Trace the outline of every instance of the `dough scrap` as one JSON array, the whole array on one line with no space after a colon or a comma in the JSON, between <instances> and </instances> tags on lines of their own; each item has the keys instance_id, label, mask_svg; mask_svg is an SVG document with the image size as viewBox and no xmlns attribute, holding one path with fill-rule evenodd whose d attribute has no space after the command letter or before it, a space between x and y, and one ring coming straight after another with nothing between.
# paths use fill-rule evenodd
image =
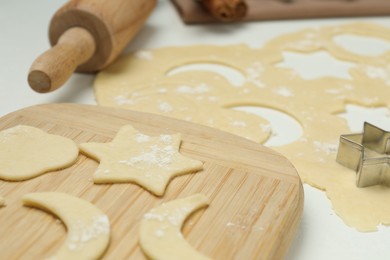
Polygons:
<instances>
[{"instance_id":1,"label":"dough scrap","mask_svg":"<svg viewBox=\"0 0 390 260\"><path fill-rule=\"evenodd\" d=\"M58 250L55 254L48 259L54 259L59 260L64 259L97 259L102 256L109 244L110 238L110 225L108 217L102 211L92 204L79 198L60 192L43 192L39 193L31 193L24 196L22 200L25 206L35 207L53 213L63 221L66 226L68 234L66 241Z\"/></svg>"},{"instance_id":2,"label":"dough scrap","mask_svg":"<svg viewBox=\"0 0 390 260\"><path fill-rule=\"evenodd\" d=\"M68 167L74 163L77 158L79 151L77 145L73 140L57 135L49 134L37 128L23 125L19 125L14 127L0 131L0 179L12 181L20 181L30 179L48 172Z\"/></svg>"},{"instance_id":3,"label":"dough scrap","mask_svg":"<svg viewBox=\"0 0 390 260\"><path fill-rule=\"evenodd\" d=\"M5 199L4 198L0 196L0 207L7 205L5 203Z\"/></svg>"},{"instance_id":4,"label":"dough scrap","mask_svg":"<svg viewBox=\"0 0 390 260\"><path fill-rule=\"evenodd\" d=\"M380 55L370 56L355 53L336 43L334 39L337 35L348 34L369 36L390 42L390 29L379 25L364 23L354 23L308 29L276 37L260 48L250 48L245 45L170 47L144 51L123 57L98 74L94 84L97 101L100 105L120 107L162 114L148 105L166 101L175 109L165 109L163 115L184 119L188 117L199 117L198 112L207 107L208 112L203 114L204 118L192 120L198 122L243 136L255 141L264 142L269 136L269 128L265 122L253 124L252 118L237 120L233 127L241 127L239 131L226 129L227 121L215 122L222 110L227 116L231 111L230 107L248 105L271 108L284 112L297 120L303 128L303 136L290 144L273 148L283 154L293 163L304 182L325 191L332 204L335 211L347 224L361 231L376 231L378 224L390 224L390 210L386 205L390 205L390 190L378 187L370 187L362 189L355 187L355 172L339 165L335 160L340 135L350 133L346 121L337 115L345 111L348 103L369 107L385 106L390 109L390 50ZM293 69L276 66L284 60L283 55L285 51L310 54L324 50L337 59L355 64L349 71L350 78L324 77L307 80L303 79ZM244 82L238 86L233 85L218 73L202 71L194 71L169 74L173 69L189 64L196 64L205 62L227 66L240 72L244 78ZM185 109L185 103L191 103L191 108ZM247 129L246 125L254 126Z\"/></svg>"},{"instance_id":5,"label":"dough scrap","mask_svg":"<svg viewBox=\"0 0 390 260\"><path fill-rule=\"evenodd\" d=\"M139 243L141 248L146 255L152 259L182 260L180 259L203 260L210 259L195 250L183 237L181 230L182 225L188 216L197 210L208 205L208 200L203 194L196 194L188 197L167 202L151 210L145 214L141 223L139 234Z\"/></svg>"},{"instance_id":6,"label":"dough scrap","mask_svg":"<svg viewBox=\"0 0 390 260\"><path fill-rule=\"evenodd\" d=\"M112 142L106 143L83 143L79 145L82 152L100 162L98 168L94 174L93 178L95 183L113 183L134 182L158 196L162 196L170 180L176 176L198 171L203 168L203 162L188 158L180 154L179 151L181 140L180 134L154 136L156 137L146 135L139 132L130 125L124 125L118 132Z\"/></svg>"}]
</instances>

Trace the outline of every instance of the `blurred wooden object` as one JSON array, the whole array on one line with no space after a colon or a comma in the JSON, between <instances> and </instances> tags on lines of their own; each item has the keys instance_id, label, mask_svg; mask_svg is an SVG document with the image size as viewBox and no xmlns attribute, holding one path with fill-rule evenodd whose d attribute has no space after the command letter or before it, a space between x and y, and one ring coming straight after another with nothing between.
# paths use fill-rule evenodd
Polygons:
<instances>
[{"instance_id":1,"label":"blurred wooden object","mask_svg":"<svg viewBox=\"0 0 390 260\"><path fill-rule=\"evenodd\" d=\"M268 20L291 19L314 18L342 17L365 16L384 16L390 14L390 0L246 0L248 12L240 21ZM199 1L193 0L172 0L176 7L183 21L188 24L197 23L215 23L221 21L209 13L200 5Z\"/></svg>"},{"instance_id":2,"label":"blurred wooden object","mask_svg":"<svg viewBox=\"0 0 390 260\"><path fill-rule=\"evenodd\" d=\"M242 19L247 13L247 3L243 0L199 0L199 3L214 17L219 20L228 22L235 21Z\"/></svg>"}]
</instances>

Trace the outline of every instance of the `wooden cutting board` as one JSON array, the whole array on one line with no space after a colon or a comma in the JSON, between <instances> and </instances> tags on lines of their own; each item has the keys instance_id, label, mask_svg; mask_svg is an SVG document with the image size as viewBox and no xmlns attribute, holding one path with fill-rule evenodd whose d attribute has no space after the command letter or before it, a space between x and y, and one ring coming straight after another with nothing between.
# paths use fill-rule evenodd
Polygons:
<instances>
[{"instance_id":1,"label":"wooden cutting board","mask_svg":"<svg viewBox=\"0 0 390 260\"><path fill-rule=\"evenodd\" d=\"M281 259L285 255L300 221L303 205L303 192L302 185L296 171L289 161L279 154L261 145L230 134L206 127L155 115L124 110L94 106L70 104L51 104L35 106L20 110L0 118L0 130L21 124L37 127L50 133L69 137L78 143L85 142L106 142L111 140L122 125L130 124L143 133L150 135L181 133L183 139L180 151L182 154L204 162L204 171L177 177L169 184L164 198L158 198L134 184L93 185L92 176L98 163L80 154L76 163L71 167L60 171L52 172L30 180L21 182L12 182L0 181L0 195L5 197L7 206L0 209L0 259L43 259L53 254L66 238L66 229L55 217L40 210L24 207L21 203L21 197L29 192L60 191L77 196L94 204L107 214L111 222L112 233L110 246L103 259L145 259L138 245L138 233L139 223L145 213L164 202L198 193L206 195L210 200L210 206L194 214L187 221L182 231L188 242L200 252L215 259Z\"/></svg>"}]
</instances>

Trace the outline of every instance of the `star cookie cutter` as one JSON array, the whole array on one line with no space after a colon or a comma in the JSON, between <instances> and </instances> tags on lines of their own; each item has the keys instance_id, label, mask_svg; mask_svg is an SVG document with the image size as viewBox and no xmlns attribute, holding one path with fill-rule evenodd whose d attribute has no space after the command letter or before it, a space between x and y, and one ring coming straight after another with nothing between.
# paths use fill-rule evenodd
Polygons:
<instances>
[{"instance_id":1,"label":"star cookie cutter","mask_svg":"<svg viewBox=\"0 0 390 260\"><path fill-rule=\"evenodd\" d=\"M357 187L366 187L381 184L386 185L390 187L390 132L381 129L365 121L363 133L359 134L348 134L340 136L340 142L338 151L336 161L342 165L356 171L357 175L356 182Z\"/></svg>"}]
</instances>

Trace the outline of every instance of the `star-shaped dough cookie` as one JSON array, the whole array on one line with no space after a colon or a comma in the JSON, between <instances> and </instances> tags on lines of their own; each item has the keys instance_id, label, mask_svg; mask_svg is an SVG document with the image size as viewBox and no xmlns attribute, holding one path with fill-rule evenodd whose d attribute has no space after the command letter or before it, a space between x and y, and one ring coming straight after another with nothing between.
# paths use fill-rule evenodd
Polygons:
<instances>
[{"instance_id":1,"label":"star-shaped dough cookie","mask_svg":"<svg viewBox=\"0 0 390 260\"><path fill-rule=\"evenodd\" d=\"M100 162L93 178L95 183L118 183L131 182L139 185L158 196L162 196L170 179L176 176L197 171L202 169L203 163L200 161L188 158L179 153L181 138L180 134L169 135L151 136L146 135L139 132L129 125L124 125L118 132L112 142L106 143L84 143L80 144L80 150L88 156Z\"/></svg>"}]
</instances>

